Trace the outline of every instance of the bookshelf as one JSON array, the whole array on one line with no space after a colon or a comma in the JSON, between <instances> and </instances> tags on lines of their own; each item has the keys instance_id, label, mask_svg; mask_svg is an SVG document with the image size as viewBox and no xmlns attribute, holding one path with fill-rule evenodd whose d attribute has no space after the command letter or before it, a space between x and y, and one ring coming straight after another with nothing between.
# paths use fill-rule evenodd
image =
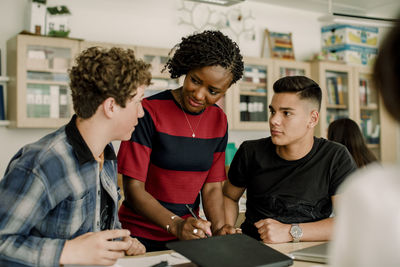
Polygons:
<instances>
[{"instance_id":1,"label":"bookshelf","mask_svg":"<svg viewBox=\"0 0 400 267\"><path fill-rule=\"evenodd\" d=\"M379 160L381 157L381 153L380 148L381 140L380 129L381 125L380 121L380 106L379 99L377 91L373 88L372 83L372 76L368 68L358 68L356 74L354 87L358 88L357 97L359 99L356 117L357 118L356 122L358 122L368 147L377 157Z\"/></svg>"},{"instance_id":2,"label":"bookshelf","mask_svg":"<svg viewBox=\"0 0 400 267\"><path fill-rule=\"evenodd\" d=\"M234 86L228 90L226 97L225 105L228 106L228 100L232 103L231 108L226 108L227 117L231 117L231 129L240 130L268 130L268 102L271 97L272 79L272 62L270 59L250 57L246 57L244 60L244 74L241 80L237 82Z\"/></svg>"},{"instance_id":3,"label":"bookshelf","mask_svg":"<svg viewBox=\"0 0 400 267\"><path fill-rule=\"evenodd\" d=\"M352 106L355 98L355 92L352 90L353 86L354 73L351 66L334 62L316 61L311 63L311 74L313 78L320 86L322 90L322 99L320 116L316 131L316 135L326 138L327 136L327 129L330 123L335 120L341 118L355 118L355 108Z\"/></svg>"},{"instance_id":4,"label":"bookshelf","mask_svg":"<svg viewBox=\"0 0 400 267\"><path fill-rule=\"evenodd\" d=\"M358 123L366 141L368 146L381 162L389 162L393 163L397 161L397 153L395 147L397 147L397 130L396 123L386 111L383 107L383 105L378 93L372 85L372 72L370 68L366 67L346 65L341 63L320 61L311 62L311 74L314 79L321 87L323 95L320 116L320 120L316 130L316 135L326 138L329 123L338 118L347 117Z\"/></svg>"},{"instance_id":5,"label":"bookshelf","mask_svg":"<svg viewBox=\"0 0 400 267\"><path fill-rule=\"evenodd\" d=\"M353 88L355 88L357 92L355 106L356 116L354 120L358 123L369 148L382 162L396 162L397 159L395 149L397 141L395 123L383 107L383 104L376 89L373 87L372 80L372 72L370 68L366 67L354 67L354 79Z\"/></svg>"},{"instance_id":6,"label":"bookshelf","mask_svg":"<svg viewBox=\"0 0 400 267\"><path fill-rule=\"evenodd\" d=\"M20 34L7 41L7 73L10 78L8 86L8 115L10 122L9 127L16 128L57 128L68 122L73 112L69 86L69 79L67 70L72 66L73 61L79 50L79 41L71 39L26 35Z\"/></svg>"},{"instance_id":7,"label":"bookshelf","mask_svg":"<svg viewBox=\"0 0 400 267\"><path fill-rule=\"evenodd\" d=\"M318 61L308 62L250 57L244 57L245 73L243 79L232 86L218 103L226 112L230 130L257 130L268 131L269 127L268 123L269 115L268 107L273 95L272 87L274 82L283 76L304 75L312 78L321 86L323 94L320 121L316 129L316 135L326 137L327 126L335 118L348 117L358 122L362 128L366 129L364 134L370 147L382 162L396 162L397 158L396 145L397 125L386 112L377 93L371 86L371 72L369 68L352 66L336 62ZM146 90L146 96L168 89L178 88L183 83L183 79L171 79L168 72L162 73L162 68L167 60L170 49L110 43L86 41L64 38L25 35L19 34L7 42L7 77L1 75L0 84L7 85L7 113L9 121L0 121L0 125L16 128L56 128L68 122L73 112L67 70L72 66L74 57L81 51L89 47L98 46L106 48L117 47L133 49L138 57L152 64L153 85Z\"/></svg>"},{"instance_id":8,"label":"bookshelf","mask_svg":"<svg viewBox=\"0 0 400 267\"><path fill-rule=\"evenodd\" d=\"M225 104L227 107L230 100L233 106L226 109L228 117L231 117L232 123L230 128L234 130L269 130L269 125L268 121L269 117L269 110L268 105L270 104L273 94L273 83L278 79L285 76L291 76L304 75L310 77L311 73L310 63L304 62L300 62L289 60L271 59L263 58L245 57L244 60L245 69L243 78L227 92Z\"/></svg>"}]
</instances>

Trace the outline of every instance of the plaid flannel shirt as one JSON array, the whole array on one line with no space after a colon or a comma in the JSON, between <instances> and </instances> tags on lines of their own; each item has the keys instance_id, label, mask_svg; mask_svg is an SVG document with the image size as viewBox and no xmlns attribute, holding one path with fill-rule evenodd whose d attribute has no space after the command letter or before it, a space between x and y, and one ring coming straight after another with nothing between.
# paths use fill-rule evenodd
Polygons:
<instances>
[{"instance_id":1,"label":"plaid flannel shirt","mask_svg":"<svg viewBox=\"0 0 400 267\"><path fill-rule=\"evenodd\" d=\"M20 149L10 162L4 176L0 181L0 265L5 262L33 266L59 266L59 260L65 241L89 232L100 231L100 182L113 200L112 228L120 228L117 213L118 202L116 158L112 144L107 145L104 151L104 164L101 171L98 163L93 156L76 127L74 116L70 122L56 131L31 144L27 145Z\"/></svg>"}]
</instances>

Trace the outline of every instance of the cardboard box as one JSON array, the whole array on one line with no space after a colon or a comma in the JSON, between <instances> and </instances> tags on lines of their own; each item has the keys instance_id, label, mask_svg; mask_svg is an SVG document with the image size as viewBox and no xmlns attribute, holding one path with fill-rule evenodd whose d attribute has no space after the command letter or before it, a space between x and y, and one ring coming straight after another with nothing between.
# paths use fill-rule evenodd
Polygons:
<instances>
[{"instance_id":1,"label":"cardboard box","mask_svg":"<svg viewBox=\"0 0 400 267\"><path fill-rule=\"evenodd\" d=\"M332 46L328 47L324 47L323 50L334 53L337 55L338 60L343 61L349 64L365 66L372 66L376 57L378 52L378 48L372 48L353 45L343 44L341 45Z\"/></svg>"},{"instance_id":2,"label":"cardboard box","mask_svg":"<svg viewBox=\"0 0 400 267\"><path fill-rule=\"evenodd\" d=\"M55 57L50 59L50 63L49 67L52 69L63 70L70 68L69 67L70 60L66 58L63 58Z\"/></svg>"},{"instance_id":3,"label":"cardboard box","mask_svg":"<svg viewBox=\"0 0 400 267\"><path fill-rule=\"evenodd\" d=\"M339 24L335 24L322 27L321 30L322 46L327 47L339 45L353 45L369 47L373 48L377 48L378 42L378 35L379 29L376 27L366 27L349 25Z\"/></svg>"},{"instance_id":4,"label":"cardboard box","mask_svg":"<svg viewBox=\"0 0 400 267\"><path fill-rule=\"evenodd\" d=\"M28 70L44 70L49 68L49 63L47 59L35 58L27 58L26 66Z\"/></svg>"}]
</instances>

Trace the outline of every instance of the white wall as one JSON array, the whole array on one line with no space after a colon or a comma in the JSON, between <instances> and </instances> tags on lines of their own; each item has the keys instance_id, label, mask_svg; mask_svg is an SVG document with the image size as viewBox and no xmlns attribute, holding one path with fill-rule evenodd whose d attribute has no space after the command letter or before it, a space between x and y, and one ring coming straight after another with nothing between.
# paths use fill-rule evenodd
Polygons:
<instances>
[{"instance_id":1,"label":"white wall","mask_svg":"<svg viewBox=\"0 0 400 267\"><path fill-rule=\"evenodd\" d=\"M99 41L121 43L170 48L180 41L181 37L192 33L193 29L186 25L178 25L182 12L177 10L182 6L181 0L48 0L46 6L65 5L71 10L72 15L70 20L71 32L70 37L86 39L92 41ZM227 12L228 10L240 8L244 12L251 12L254 18L254 26L256 30L256 40L252 41L245 38L236 39L244 56L260 56L261 50L262 33L265 28L273 31L292 32L293 38L295 55L297 60L306 60L311 58L314 53L320 51L320 26L317 19L321 14L280 7L256 2L247 2L228 8L212 6L209 7L218 12ZM0 48L2 52L2 58L3 76L5 72L5 55L6 41L27 27L26 12L29 0L1 0L0 13ZM16 151L23 145L36 140L53 130L47 129L10 129L0 126L0 177L2 176L9 160ZM230 134L230 141L236 142L237 147L243 140L258 138L268 135L268 133L262 132L235 131ZM232 33L226 31L224 32L234 38Z\"/></svg>"}]
</instances>

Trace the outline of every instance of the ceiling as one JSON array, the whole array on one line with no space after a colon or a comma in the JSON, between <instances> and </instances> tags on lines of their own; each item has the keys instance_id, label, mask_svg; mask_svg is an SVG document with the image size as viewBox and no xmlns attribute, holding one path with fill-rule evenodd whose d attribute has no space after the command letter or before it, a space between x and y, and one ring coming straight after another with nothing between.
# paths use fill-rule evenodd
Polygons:
<instances>
[{"instance_id":1,"label":"ceiling","mask_svg":"<svg viewBox=\"0 0 400 267\"><path fill-rule=\"evenodd\" d=\"M343 13L352 15L373 16L378 16L384 18L395 18L400 10L400 0L332 0L332 12ZM274 5L305 10L315 12L328 13L328 4L329 0L246 0L250 1L269 4Z\"/></svg>"}]
</instances>

